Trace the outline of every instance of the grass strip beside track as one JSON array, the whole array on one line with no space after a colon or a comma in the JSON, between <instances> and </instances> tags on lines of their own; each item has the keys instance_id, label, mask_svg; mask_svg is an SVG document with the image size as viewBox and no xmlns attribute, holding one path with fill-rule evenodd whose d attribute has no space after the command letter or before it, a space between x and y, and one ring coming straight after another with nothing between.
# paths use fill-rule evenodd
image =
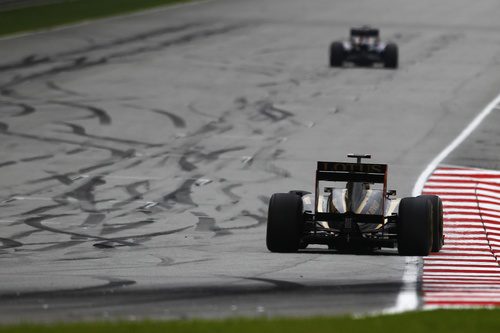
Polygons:
<instances>
[{"instance_id":1,"label":"grass strip beside track","mask_svg":"<svg viewBox=\"0 0 500 333\"><path fill-rule=\"evenodd\" d=\"M48 28L93 19L111 16L166 5L185 2L190 0L72 0L59 3L40 5L0 11L0 35L5 35Z\"/></svg>"},{"instance_id":2,"label":"grass strip beside track","mask_svg":"<svg viewBox=\"0 0 500 333\"><path fill-rule=\"evenodd\" d=\"M152 333L161 332L178 333L191 332L244 333L248 332L271 333L285 332L289 333L308 332L320 333L327 332L368 332L372 333L401 332L407 333L420 332L445 333L478 332L500 332L500 309L490 310L485 309L481 310L443 310L406 313L402 314L354 319L350 317L325 317L278 319L268 319L264 318L250 319L208 320L164 321L141 321L135 322L129 321L59 324L24 324L9 326L0 326L0 332L21 332L25 333L36 332L70 332L75 333L84 332L103 333L126 332L145 332Z\"/></svg>"}]
</instances>

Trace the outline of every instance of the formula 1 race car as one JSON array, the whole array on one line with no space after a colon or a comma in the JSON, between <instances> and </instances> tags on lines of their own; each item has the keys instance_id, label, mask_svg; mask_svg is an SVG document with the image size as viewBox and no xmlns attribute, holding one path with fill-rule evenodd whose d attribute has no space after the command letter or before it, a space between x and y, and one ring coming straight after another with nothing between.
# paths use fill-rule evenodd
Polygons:
<instances>
[{"instance_id":1,"label":"formula 1 race car","mask_svg":"<svg viewBox=\"0 0 500 333\"><path fill-rule=\"evenodd\" d=\"M333 42L330 47L330 67L341 67L345 62L352 63L359 66L371 66L375 64L381 64L387 68L398 68L398 48L396 44L391 42L387 43L381 42L379 36L379 30L368 26L363 26L358 28L351 28L349 40Z\"/></svg>"},{"instance_id":2,"label":"formula 1 race car","mask_svg":"<svg viewBox=\"0 0 500 333\"><path fill-rule=\"evenodd\" d=\"M310 244L321 244L340 251L348 251L362 249L372 250L384 247L393 248L397 246L399 254L411 256L425 256L432 252L438 252L444 244L443 227L443 208L441 198L433 195L424 195L400 199L394 198L396 191L387 191L387 165L361 163L362 158L370 158L370 155L361 155L349 154L348 157L357 158L357 163L335 162L317 162L315 194L305 191L291 191L287 193L276 193L272 195L269 204L266 243L269 250L273 252L295 252L306 247Z\"/></svg>"}]
</instances>

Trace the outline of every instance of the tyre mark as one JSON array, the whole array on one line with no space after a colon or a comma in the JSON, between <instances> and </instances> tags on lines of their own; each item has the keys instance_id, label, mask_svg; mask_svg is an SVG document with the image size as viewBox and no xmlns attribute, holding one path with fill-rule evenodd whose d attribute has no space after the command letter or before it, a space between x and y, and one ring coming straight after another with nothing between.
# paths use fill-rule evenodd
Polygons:
<instances>
[{"instance_id":1,"label":"tyre mark","mask_svg":"<svg viewBox=\"0 0 500 333\"><path fill-rule=\"evenodd\" d=\"M12 239L4 238L0 238L0 244L1 242L0 249L5 249L19 247L23 246L24 245L20 242L16 241Z\"/></svg>"},{"instance_id":2,"label":"tyre mark","mask_svg":"<svg viewBox=\"0 0 500 333\"><path fill-rule=\"evenodd\" d=\"M269 283L275 286L275 290L284 291L289 291L301 289L306 288L306 286L302 284L299 283L282 280L254 277L242 277L242 279Z\"/></svg>"},{"instance_id":3,"label":"tyre mark","mask_svg":"<svg viewBox=\"0 0 500 333\"><path fill-rule=\"evenodd\" d=\"M194 163L189 162L188 159L193 153L192 152L184 154L178 161L180 167L183 171L190 172L198 168L197 167Z\"/></svg>"},{"instance_id":4,"label":"tyre mark","mask_svg":"<svg viewBox=\"0 0 500 333\"><path fill-rule=\"evenodd\" d=\"M59 242L55 244L40 248L39 247L36 251L38 252L47 251L52 251L56 250L65 249L84 243L85 243L85 241L77 240L69 240L71 241L67 241Z\"/></svg>"},{"instance_id":5,"label":"tyre mark","mask_svg":"<svg viewBox=\"0 0 500 333\"><path fill-rule=\"evenodd\" d=\"M219 27L188 33L182 36L163 41L151 46L144 46L133 48L123 51L111 53L96 59L89 59L85 56L81 56L73 59L69 59L69 63L54 66L48 69L22 76L16 76L1 87L8 92L9 88L32 80L67 72L79 70L90 67L98 66L107 63L111 60L138 55L150 52L160 51L169 47L176 46L227 33L247 26L242 24ZM72 54L69 51L66 55L64 53L55 56L57 60L51 59L50 64L59 61L65 61L60 59ZM73 54L77 54L82 52L74 52Z\"/></svg>"},{"instance_id":6,"label":"tyre mark","mask_svg":"<svg viewBox=\"0 0 500 333\"><path fill-rule=\"evenodd\" d=\"M112 224L104 224L102 229L100 233L101 235L105 235L113 233L117 233L121 231L137 228L154 223L155 221L151 219L146 219L148 220L143 220L135 222L122 223Z\"/></svg>"},{"instance_id":7,"label":"tyre mark","mask_svg":"<svg viewBox=\"0 0 500 333\"><path fill-rule=\"evenodd\" d=\"M88 60L82 61L82 58L75 59L70 61L69 63L57 66L57 65L45 70L38 72L33 73L23 76L18 75L14 77L11 81L7 83L2 86L3 91L9 93L10 89L14 86L37 79L65 72L73 71L95 66L100 65L107 63L107 59L105 58L99 58L95 60ZM2 95L6 95L5 93Z\"/></svg>"},{"instance_id":8,"label":"tyre mark","mask_svg":"<svg viewBox=\"0 0 500 333\"><path fill-rule=\"evenodd\" d=\"M161 114L166 116L171 120L175 127L180 128L185 128L186 126L185 120L177 115L173 113L164 110L156 109L152 109L150 110L156 113Z\"/></svg>"},{"instance_id":9,"label":"tyre mark","mask_svg":"<svg viewBox=\"0 0 500 333\"><path fill-rule=\"evenodd\" d=\"M108 238L96 235L91 235L83 233L62 230L44 225L42 222L46 220L63 217L71 216L71 214L65 214L49 215L47 214L29 218L23 221L23 223L33 228L54 233L63 234L97 240L104 241L115 242L127 246L136 246L137 244L130 242L124 241L119 238Z\"/></svg>"},{"instance_id":10,"label":"tyre mark","mask_svg":"<svg viewBox=\"0 0 500 333\"><path fill-rule=\"evenodd\" d=\"M246 146L238 146L236 147L226 148L207 153L204 153L200 151L190 151L184 154L179 160L179 164L182 170L189 172L197 169L197 164L200 163L212 162L217 160L222 154L230 152L243 150L247 148ZM189 161L190 158L195 161Z\"/></svg>"},{"instance_id":11,"label":"tyre mark","mask_svg":"<svg viewBox=\"0 0 500 333\"><path fill-rule=\"evenodd\" d=\"M28 237L33 234L38 233L44 230L33 229L35 230L30 230L22 232L17 233L11 236L10 238L13 239L22 239ZM24 223L23 221L22 223Z\"/></svg>"},{"instance_id":12,"label":"tyre mark","mask_svg":"<svg viewBox=\"0 0 500 333\"><path fill-rule=\"evenodd\" d=\"M167 209L173 208L177 204L181 204L193 207L198 207L198 205L192 200L191 195L192 191L192 187L196 180L201 177L201 175L197 175L190 179L186 180L175 190L167 194L157 201L159 205Z\"/></svg>"},{"instance_id":13,"label":"tyre mark","mask_svg":"<svg viewBox=\"0 0 500 333\"><path fill-rule=\"evenodd\" d=\"M13 117L21 117L29 115L35 112L36 110L34 107L25 103L16 103L8 101L0 101L1 104L9 105L17 107L21 110L20 111L12 116Z\"/></svg>"},{"instance_id":14,"label":"tyre mark","mask_svg":"<svg viewBox=\"0 0 500 333\"><path fill-rule=\"evenodd\" d=\"M202 232L213 232L216 234L213 236L222 236L229 235L232 233L226 229L220 227L216 225L216 223L215 219L201 212L192 212L193 216L194 214L198 219L198 221L195 228L195 231Z\"/></svg>"},{"instance_id":15,"label":"tyre mark","mask_svg":"<svg viewBox=\"0 0 500 333\"><path fill-rule=\"evenodd\" d=\"M117 207L127 204L136 200L144 199L143 198L143 192L138 191L140 187L144 188L144 192L146 192L150 190L150 182L147 180L142 180L144 181L140 181L129 184L128 185L120 186L125 188L126 192L129 196L129 198L122 203L116 204Z\"/></svg>"},{"instance_id":16,"label":"tyre mark","mask_svg":"<svg viewBox=\"0 0 500 333\"><path fill-rule=\"evenodd\" d=\"M108 114L104 109L89 105L71 102L55 101L51 101L51 103L58 105L60 105L72 107L89 111L93 116L93 117L97 117L101 125L110 125L112 121L110 116Z\"/></svg>"},{"instance_id":17,"label":"tyre mark","mask_svg":"<svg viewBox=\"0 0 500 333\"><path fill-rule=\"evenodd\" d=\"M84 148L77 148L66 152L67 155L72 155L79 154L87 150Z\"/></svg>"},{"instance_id":18,"label":"tyre mark","mask_svg":"<svg viewBox=\"0 0 500 333\"><path fill-rule=\"evenodd\" d=\"M12 165L17 164L17 161L8 161L0 163L0 168Z\"/></svg>"},{"instance_id":19,"label":"tyre mark","mask_svg":"<svg viewBox=\"0 0 500 333\"><path fill-rule=\"evenodd\" d=\"M81 174L85 174L95 170L110 166L114 165L116 163L112 161L99 163L98 164L80 169L79 169L77 173ZM129 154L126 154L124 151L123 157L125 158L129 156Z\"/></svg>"},{"instance_id":20,"label":"tyre mark","mask_svg":"<svg viewBox=\"0 0 500 333\"><path fill-rule=\"evenodd\" d=\"M257 106L259 113L265 116L270 119L274 122L277 122L294 116L294 114L288 111L275 107L272 102L266 101L262 101L257 103Z\"/></svg>"},{"instance_id":21,"label":"tyre mark","mask_svg":"<svg viewBox=\"0 0 500 333\"><path fill-rule=\"evenodd\" d=\"M113 53L108 56L107 59L113 59L126 57L140 55L146 53L160 51L167 48L193 42L199 40L231 32L242 28L246 26L245 24L239 24L237 25L230 25L188 33L182 36L157 43L156 45L138 47L134 49Z\"/></svg>"},{"instance_id":22,"label":"tyre mark","mask_svg":"<svg viewBox=\"0 0 500 333\"><path fill-rule=\"evenodd\" d=\"M28 162L37 161L45 159L49 159L54 157L55 156L51 154L48 154L44 155L36 156L20 159L21 162Z\"/></svg>"},{"instance_id":23,"label":"tyre mark","mask_svg":"<svg viewBox=\"0 0 500 333\"><path fill-rule=\"evenodd\" d=\"M71 123L61 122L57 124L65 125L70 128L72 133L79 136L85 137L91 139L95 139L114 142L126 144L141 145L148 147L159 147L164 144L155 144L138 141L134 140L117 138L105 136L99 136L95 135L87 134L85 128L82 126ZM61 132L65 133L62 130Z\"/></svg>"},{"instance_id":24,"label":"tyre mark","mask_svg":"<svg viewBox=\"0 0 500 333\"><path fill-rule=\"evenodd\" d=\"M220 156L221 155L230 152L238 151L243 150L247 148L246 146L237 146L233 147L216 150L215 151L205 154L201 154L202 158L206 160L211 160L209 161L217 160Z\"/></svg>"},{"instance_id":25,"label":"tyre mark","mask_svg":"<svg viewBox=\"0 0 500 333\"><path fill-rule=\"evenodd\" d=\"M83 53L84 54L93 51L111 49L117 46L129 44L134 42L141 41L154 37L157 37L162 35L180 32L188 29L202 26L207 24L197 22L195 23L188 23L180 25L174 26L170 26L157 29L153 30L143 33L137 34L105 43L97 44L91 46L76 50L62 53L63 56L74 55Z\"/></svg>"},{"instance_id":26,"label":"tyre mark","mask_svg":"<svg viewBox=\"0 0 500 333\"><path fill-rule=\"evenodd\" d=\"M94 191L96 187L102 185L106 183L104 179L100 176L92 177L81 185L75 189L69 192L64 193L53 198L55 201L64 204L70 203L68 197L75 198L78 202L81 210L85 212L98 212L95 206L95 198Z\"/></svg>"},{"instance_id":27,"label":"tyre mark","mask_svg":"<svg viewBox=\"0 0 500 333\"><path fill-rule=\"evenodd\" d=\"M39 179L32 180L27 182L27 184L37 184L51 180L56 180L65 185L69 185L73 183L73 178L72 178L70 173L66 174L54 174L54 173L50 171L45 171L50 174L51 174L51 176L39 178Z\"/></svg>"},{"instance_id":28,"label":"tyre mark","mask_svg":"<svg viewBox=\"0 0 500 333\"><path fill-rule=\"evenodd\" d=\"M233 221L237 219L242 216L247 216L256 220L258 222L257 223L250 225L241 226L235 227L229 227L224 229L227 230L243 230L250 229L262 226L266 224L267 222L267 213L266 211L261 209L260 212L263 215L253 214L246 210L241 211L241 214L237 216L231 218L230 221Z\"/></svg>"},{"instance_id":29,"label":"tyre mark","mask_svg":"<svg viewBox=\"0 0 500 333\"><path fill-rule=\"evenodd\" d=\"M230 185L223 186L221 190L229 199L229 203L225 204L216 205L215 210L220 212L223 208L227 207L231 207L238 203L240 201L241 197L237 195L232 192L233 189L242 186L242 184L228 184Z\"/></svg>"},{"instance_id":30,"label":"tyre mark","mask_svg":"<svg viewBox=\"0 0 500 333\"><path fill-rule=\"evenodd\" d=\"M21 213L20 216L33 215L41 214L60 207L63 206L60 204L57 204L53 205L49 205L40 207Z\"/></svg>"},{"instance_id":31,"label":"tyre mark","mask_svg":"<svg viewBox=\"0 0 500 333\"><path fill-rule=\"evenodd\" d=\"M126 166L122 168L124 169L122 170L126 170L134 168L143 163L144 161L143 159L139 159L135 161L134 161Z\"/></svg>"},{"instance_id":32,"label":"tyre mark","mask_svg":"<svg viewBox=\"0 0 500 333\"><path fill-rule=\"evenodd\" d=\"M93 51L111 49L117 46L124 45L131 43L166 34L179 32L194 27L202 26L202 23L195 22L197 23L190 23L174 26L165 27L138 34L133 35L103 43L84 47L78 49L60 53L51 58L46 56L30 55L24 58L20 61L4 65L0 65L0 71L4 71L29 68L41 64L46 64L54 61L55 58L59 58L81 54L86 54Z\"/></svg>"},{"instance_id":33,"label":"tyre mark","mask_svg":"<svg viewBox=\"0 0 500 333\"><path fill-rule=\"evenodd\" d=\"M184 128L186 127L186 123L184 119L176 114L165 110L154 108L147 108L131 104L124 104L124 106L139 110L147 110L167 117L173 124L176 128Z\"/></svg>"},{"instance_id":34,"label":"tyre mark","mask_svg":"<svg viewBox=\"0 0 500 333\"><path fill-rule=\"evenodd\" d=\"M11 136L50 143L67 144L93 148L106 150L110 152L112 157L129 158L132 150L127 150L125 151L101 145L96 144L92 144L70 140L57 138L53 138L44 136L13 132L9 131L9 128L7 124L0 122L0 133Z\"/></svg>"},{"instance_id":35,"label":"tyre mark","mask_svg":"<svg viewBox=\"0 0 500 333\"><path fill-rule=\"evenodd\" d=\"M46 86L50 89L61 92L68 95L75 96L83 97L85 95L60 87L59 85L52 81L47 81L46 84Z\"/></svg>"},{"instance_id":36,"label":"tyre mark","mask_svg":"<svg viewBox=\"0 0 500 333\"><path fill-rule=\"evenodd\" d=\"M234 189L242 186L242 184L231 184L222 188L222 192L231 199L231 203L237 203L241 198L240 196L233 193L232 190Z\"/></svg>"},{"instance_id":37,"label":"tyre mark","mask_svg":"<svg viewBox=\"0 0 500 333\"><path fill-rule=\"evenodd\" d=\"M0 71L5 71L18 69L22 69L30 67L41 64L47 63L51 61L51 58L44 56L41 57L37 55L30 55L17 62L16 62L9 64L4 65L0 65Z\"/></svg>"},{"instance_id":38,"label":"tyre mark","mask_svg":"<svg viewBox=\"0 0 500 333\"><path fill-rule=\"evenodd\" d=\"M102 223L106 217L106 215L102 213L89 213L84 221L80 226L84 228L87 227L94 227Z\"/></svg>"},{"instance_id":39,"label":"tyre mark","mask_svg":"<svg viewBox=\"0 0 500 333\"><path fill-rule=\"evenodd\" d=\"M109 290L111 292L117 288L121 288L132 285L136 284L136 281L132 280L120 279L116 278L104 277L93 277L93 278L107 281L106 283L101 285L78 288L68 289L53 289L41 291L22 292L24 293L16 292L0 294L0 298L3 300L14 299L18 300L21 296L23 298L38 297L49 297L51 298L59 296L64 296L66 295L71 296L74 294L86 293L91 292L105 292Z\"/></svg>"},{"instance_id":40,"label":"tyre mark","mask_svg":"<svg viewBox=\"0 0 500 333\"><path fill-rule=\"evenodd\" d=\"M156 265L159 266L173 266L187 264L193 263L197 263L210 261L213 260L208 258L204 259L200 259L185 261L176 262L173 258L167 257L163 258L158 258L162 261Z\"/></svg>"},{"instance_id":41,"label":"tyre mark","mask_svg":"<svg viewBox=\"0 0 500 333\"><path fill-rule=\"evenodd\" d=\"M204 116L210 118L217 118L217 117L210 114L205 113L198 109L194 104L194 102L192 102L188 104L188 110L196 114Z\"/></svg>"}]
</instances>

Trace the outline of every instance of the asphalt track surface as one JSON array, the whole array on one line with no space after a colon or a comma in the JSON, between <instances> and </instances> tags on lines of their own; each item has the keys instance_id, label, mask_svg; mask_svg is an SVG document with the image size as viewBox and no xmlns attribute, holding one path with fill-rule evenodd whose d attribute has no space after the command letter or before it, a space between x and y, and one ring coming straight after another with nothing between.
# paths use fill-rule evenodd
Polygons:
<instances>
[{"instance_id":1,"label":"asphalt track surface","mask_svg":"<svg viewBox=\"0 0 500 333\"><path fill-rule=\"evenodd\" d=\"M404 258L391 249L370 254L340 254L322 249L310 249L298 254L270 254L264 246L267 203L271 193L311 188L316 160L342 160L348 152L372 153L375 162L390 164L389 184L407 197L422 170L500 90L500 4L495 0L452 0L442 1L220 0L124 17L0 41L0 224L0 321L118 318L167 318L364 313L392 308L403 285ZM401 58L399 70L363 68L328 69L327 48L332 40L346 37L350 26L367 23L381 27L383 37L399 43ZM498 169L498 112L494 112L444 163Z\"/></svg>"}]
</instances>

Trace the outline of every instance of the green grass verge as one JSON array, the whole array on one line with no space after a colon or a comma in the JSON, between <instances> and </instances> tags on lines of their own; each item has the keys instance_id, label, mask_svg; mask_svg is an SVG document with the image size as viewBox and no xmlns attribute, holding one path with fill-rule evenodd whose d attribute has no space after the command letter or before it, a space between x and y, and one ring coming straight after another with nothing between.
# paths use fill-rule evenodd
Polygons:
<instances>
[{"instance_id":1,"label":"green grass verge","mask_svg":"<svg viewBox=\"0 0 500 333\"><path fill-rule=\"evenodd\" d=\"M347 332L351 333L362 332L378 333L397 332L411 333L418 332L447 333L478 332L500 332L500 309L494 310L444 310L406 313L402 314L355 319L348 317L328 317L281 319L262 319L195 320L181 321L151 321L129 322L108 322L38 325L25 324L10 326L0 326L0 332L17 332L21 333L40 332L69 332L73 333L86 332L100 333L129 332L143 332L154 333L159 332L178 333L191 332L244 333L248 332L269 333L277 333L281 332L292 333L300 332L315 333Z\"/></svg>"},{"instance_id":2,"label":"green grass verge","mask_svg":"<svg viewBox=\"0 0 500 333\"><path fill-rule=\"evenodd\" d=\"M5 35L53 27L66 24L121 14L154 7L189 1L190 0L73 0L60 3L47 4L38 6L13 9L4 11L0 11L0 35Z\"/></svg>"}]
</instances>

